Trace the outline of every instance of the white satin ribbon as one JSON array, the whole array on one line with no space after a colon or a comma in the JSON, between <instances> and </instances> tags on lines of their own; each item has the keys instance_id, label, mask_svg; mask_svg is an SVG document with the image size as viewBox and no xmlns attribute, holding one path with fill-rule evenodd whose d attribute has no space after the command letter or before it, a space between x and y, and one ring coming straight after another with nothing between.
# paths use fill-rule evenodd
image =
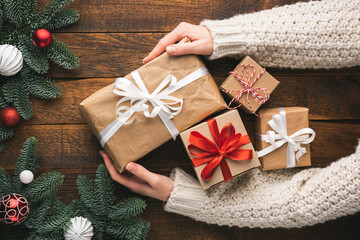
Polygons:
<instances>
[{"instance_id":1,"label":"white satin ribbon","mask_svg":"<svg viewBox=\"0 0 360 240\"><path fill-rule=\"evenodd\" d=\"M171 119L182 111L183 100L169 95L170 94L204 76L209 73L206 67L204 66L178 81L176 77L170 74L166 76L154 91L153 93L149 93L140 76L136 70L131 73L135 81L136 85L127 79L125 78L116 78L114 86L113 93L122 97L118 102L116 106L116 119L99 133L100 144L104 147L105 143L124 125L132 123L134 119L129 120L135 112L143 112L146 117L152 118L159 116L169 131L174 140L179 133L179 132L171 120ZM126 101L130 101L130 106L122 106L120 105ZM150 112L148 102L153 106L153 110Z\"/></svg>"},{"instance_id":2,"label":"white satin ribbon","mask_svg":"<svg viewBox=\"0 0 360 240\"><path fill-rule=\"evenodd\" d=\"M307 152L305 147L302 147L301 144L307 144L311 143L314 139L316 134L311 128L304 128L296 132L289 137L287 133L286 114L284 108L279 108L279 114L272 115L272 119L268 123L274 131L268 131L266 135L257 134L257 137L266 142L272 145L262 150L257 152L259 158L281 147L283 144L288 143L287 148L287 168L291 168L295 167L295 158L297 162L301 156Z\"/></svg>"}]
</instances>

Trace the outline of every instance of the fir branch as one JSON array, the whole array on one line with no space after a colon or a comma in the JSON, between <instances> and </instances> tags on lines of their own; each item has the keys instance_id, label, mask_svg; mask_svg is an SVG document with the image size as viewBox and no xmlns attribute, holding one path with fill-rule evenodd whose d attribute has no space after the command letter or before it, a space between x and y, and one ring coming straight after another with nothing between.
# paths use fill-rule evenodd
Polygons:
<instances>
[{"instance_id":1,"label":"fir branch","mask_svg":"<svg viewBox=\"0 0 360 240\"><path fill-rule=\"evenodd\" d=\"M0 91L0 108L4 108L8 106L8 105L5 99L2 91Z\"/></svg>"},{"instance_id":2,"label":"fir branch","mask_svg":"<svg viewBox=\"0 0 360 240\"><path fill-rule=\"evenodd\" d=\"M20 79L16 79L18 80L11 81L7 81L3 86L3 91L4 97L7 102L12 102L19 113L25 120L30 119L33 113L32 104L26 91Z\"/></svg>"},{"instance_id":3,"label":"fir branch","mask_svg":"<svg viewBox=\"0 0 360 240\"><path fill-rule=\"evenodd\" d=\"M139 198L135 197L129 197L131 198L124 199L117 204L117 205L112 207L111 211L109 213L109 218L110 218L114 220L120 219L129 218L140 215L143 212L146 207L146 205L145 201Z\"/></svg>"},{"instance_id":4,"label":"fir branch","mask_svg":"<svg viewBox=\"0 0 360 240\"><path fill-rule=\"evenodd\" d=\"M48 56L49 59L66 69L74 69L78 67L79 67L79 60L76 55L72 53L64 43L58 41L54 38L53 37L53 41L47 52Z\"/></svg>"},{"instance_id":5,"label":"fir branch","mask_svg":"<svg viewBox=\"0 0 360 240\"><path fill-rule=\"evenodd\" d=\"M23 56L24 60L25 63L32 69L36 72L42 74L48 73L47 72L49 68L49 62L48 64L46 49L40 49L34 46L31 40L31 37L27 35L21 35L19 38L19 46L18 46Z\"/></svg>"},{"instance_id":6,"label":"fir branch","mask_svg":"<svg viewBox=\"0 0 360 240\"><path fill-rule=\"evenodd\" d=\"M36 170L36 161L38 157L37 142L36 138L34 137L30 137L32 138L28 138L26 142L24 143L17 162L16 164L15 171L15 177L18 178L23 170L29 170L35 174Z\"/></svg>"},{"instance_id":7,"label":"fir branch","mask_svg":"<svg viewBox=\"0 0 360 240\"><path fill-rule=\"evenodd\" d=\"M93 179L88 178L84 175L80 175L77 179L77 184L81 201L83 204L90 212L91 213L95 215L102 215L104 211L99 212L98 210L102 208L99 206L97 201L96 200L96 196L94 190L94 183Z\"/></svg>"},{"instance_id":8,"label":"fir branch","mask_svg":"<svg viewBox=\"0 0 360 240\"><path fill-rule=\"evenodd\" d=\"M2 11L3 5L2 7L3 3L2 0L0 2L0 32L2 30L3 26L3 9ZM0 41L2 39L1 35L0 37ZM1 41L0 43L1 45Z\"/></svg>"},{"instance_id":9,"label":"fir branch","mask_svg":"<svg viewBox=\"0 0 360 240\"><path fill-rule=\"evenodd\" d=\"M0 153L2 153L6 148L6 147L3 142L0 142Z\"/></svg>"},{"instance_id":10,"label":"fir branch","mask_svg":"<svg viewBox=\"0 0 360 240\"><path fill-rule=\"evenodd\" d=\"M56 214L49 215L45 220L44 222L40 223L39 224L36 231L39 234L43 234L56 233L61 236L64 228L68 226L72 217L72 211L66 206L62 207L64 208L58 209L56 210L58 210Z\"/></svg>"},{"instance_id":11,"label":"fir branch","mask_svg":"<svg viewBox=\"0 0 360 240\"><path fill-rule=\"evenodd\" d=\"M47 215L52 206L54 201L58 200L57 196L54 194L50 194L46 196L39 202L32 204L31 209L27 218L25 222L26 227L32 230L34 230L38 227L40 223L44 222Z\"/></svg>"},{"instance_id":12,"label":"fir branch","mask_svg":"<svg viewBox=\"0 0 360 240\"><path fill-rule=\"evenodd\" d=\"M25 194L28 200L34 202L41 200L44 197L49 194L56 192L61 186L63 182L64 176L57 172L49 172L47 173L42 175L34 180L28 185L27 186L25 190Z\"/></svg>"},{"instance_id":13,"label":"fir branch","mask_svg":"<svg viewBox=\"0 0 360 240\"><path fill-rule=\"evenodd\" d=\"M44 25L44 28L48 30L53 30L67 26L74 23L79 20L80 15L77 10L73 9L64 9L62 10L56 14L54 16L48 23Z\"/></svg>"},{"instance_id":14,"label":"fir branch","mask_svg":"<svg viewBox=\"0 0 360 240\"><path fill-rule=\"evenodd\" d=\"M133 219L128 219L125 221L121 222L121 224L110 222L107 227L107 233L113 238L121 239L134 240L138 240L145 239L147 235L150 225L149 223L139 218L131 218Z\"/></svg>"},{"instance_id":15,"label":"fir branch","mask_svg":"<svg viewBox=\"0 0 360 240\"><path fill-rule=\"evenodd\" d=\"M44 9L42 9L38 15L36 20L32 25L32 27L37 28L41 27L45 25L51 21L58 13L72 2L75 0L52 0L51 2L47 3L47 4Z\"/></svg>"},{"instance_id":16,"label":"fir branch","mask_svg":"<svg viewBox=\"0 0 360 240\"><path fill-rule=\"evenodd\" d=\"M38 156L37 147L37 141L35 137L31 137L24 143L15 167L14 181L14 185L15 191L19 191L21 189L22 185L22 184L19 178L20 177L20 173L24 170L28 170L35 174L36 170L36 161Z\"/></svg>"},{"instance_id":17,"label":"fir branch","mask_svg":"<svg viewBox=\"0 0 360 240\"><path fill-rule=\"evenodd\" d=\"M59 85L49 78L47 78L40 76L35 76L30 80L32 81L23 81L26 92L35 96L45 99L53 99L58 97L61 95L62 91Z\"/></svg>"},{"instance_id":18,"label":"fir branch","mask_svg":"<svg viewBox=\"0 0 360 240\"><path fill-rule=\"evenodd\" d=\"M27 24L31 24L34 20L37 14L36 7L37 9L37 4L38 0L23 0L22 5L26 12L24 16Z\"/></svg>"},{"instance_id":19,"label":"fir branch","mask_svg":"<svg viewBox=\"0 0 360 240\"><path fill-rule=\"evenodd\" d=\"M7 126L0 125L0 142L2 142L12 137L13 135L13 128L5 127Z\"/></svg>"},{"instance_id":20,"label":"fir branch","mask_svg":"<svg viewBox=\"0 0 360 240\"><path fill-rule=\"evenodd\" d=\"M116 199L114 195L114 187L113 180L111 179L109 174L104 164L100 164L97 169L96 173L95 184L95 190L96 198L98 201L98 206L101 206L102 209L110 209Z\"/></svg>"},{"instance_id":21,"label":"fir branch","mask_svg":"<svg viewBox=\"0 0 360 240\"><path fill-rule=\"evenodd\" d=\"M26 10L24 4L23 6L23 1L25 0L4 0L4 18L13 24L14 24L18 27L22 26L23 25L25 21L24 20L26 16Z\"/></svg>"},{"instance_id":22,"label":"fir branch","mask_svg":"<svg viewBox=\"0 0 360 240\"><path fill-rule=\"evenodd\" d=\"M7 230L7 240L13 240L26 239L26 237L28 233L28 229L23 225L18 225L20 226L12 227L8 227Z\"/></svg>"},{"instance_id":23,"label":"fir branch","mask_svg":"<svg viewBox=\"0 0 360 240\"><path fill-rule=\"evenodd\" d=\"M43 234L39 234L35 232L36 233L30 233L26 240L62 240L64 239L62 234L60 233L55 232Z\"/></svg>"},{"instance_id":24,"label":"fir branch","mask_svg":"<svg viewBox=\"0 0 360 240\"><path fill-rule=\"evenodd\" d=\"M1 197L8 194L12 193L13 191L12 183L9 175L6 170L1 167L0 168L0 197Z\"/></svg>"},{"instance_id":25,"label":"fir branch","mask_svg":"<svg viewBox=\"0 0 360 240\"><path fill-rule=\"evenodd\" d=\"M45 99L52 99L57 97L61 95L61 89L59 85L49 78L40 75L33 70L25 64L20 72L20 76L21 76L24 87L27 93Z\"/></svg>"}]
</instances>

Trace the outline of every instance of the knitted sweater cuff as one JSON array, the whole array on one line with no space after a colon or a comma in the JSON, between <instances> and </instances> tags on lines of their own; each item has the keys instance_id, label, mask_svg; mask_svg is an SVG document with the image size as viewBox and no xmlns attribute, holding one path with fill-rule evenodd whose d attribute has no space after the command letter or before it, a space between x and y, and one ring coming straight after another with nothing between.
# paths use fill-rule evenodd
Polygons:
<instances>
[{"instance_id":1,"label":"knitted sweater cuff","mask_svg":"<svg viewBox=\"0 0 360 240\"><path fill-rule=\"evenodd\" d=\"M167 202L164 207L165 211L171 212L197 219L201 210L205 200L207 197L205 191L201 187L197 181L192 177L179 168L175 168L172 172L170 177L174 180L174 187Z\"/></svg>"},{"instance_id":2,"label":"knitted sweater cuff","mask_svg":"<svg viewBox=\"0 0 360 240\"><path fill-rule=\"evenodd\" d=\"M239 25L235 27L235 20L228 19L226 20L205 20L200 23L201 26L205 26L210 32L212 37L213 43L213 53L207 58L210 60L214 60L226 56L238 58L240 53L241 53L246 49L245 45L250 45L245 42L241 41L246 39L245 32L240 30L241 26ZM239 32L242 36L242 39L238 38ZM248 52L251 49L247 48Z\"/></svg>"}]
</instances>

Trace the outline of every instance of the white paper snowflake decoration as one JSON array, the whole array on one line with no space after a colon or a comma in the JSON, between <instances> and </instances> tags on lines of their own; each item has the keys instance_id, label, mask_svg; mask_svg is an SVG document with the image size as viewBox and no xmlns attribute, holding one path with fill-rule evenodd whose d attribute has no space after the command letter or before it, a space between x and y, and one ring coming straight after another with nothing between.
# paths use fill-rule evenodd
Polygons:
<instances>
[{"instance_id":1,"label":"white paper snowflake decoration","mask_svg":"<svg viewBox=\"0 0 360 240\"><path fill-rule=\"evenodd\" d=\"M93 227L91 222L87 219L83 217L75 217L71 219L71 224L64 232L64 236L65 240L91 240L91 239L94 234L93 233Z\"/></svg>"},{"instance_id":2,"label":"white paper snowflake decoration","mask_svg":"<svg viewBox=\"0 0 360 240\"><path fill-rule=\"evenodd\" d=\"M13 45L3 44L5 45L0 45L0 75L6 76L10 76L14 75L19 72L22 68L23 64L23 57L21 51L14 46Z\"/></svg>"}]
</instances>

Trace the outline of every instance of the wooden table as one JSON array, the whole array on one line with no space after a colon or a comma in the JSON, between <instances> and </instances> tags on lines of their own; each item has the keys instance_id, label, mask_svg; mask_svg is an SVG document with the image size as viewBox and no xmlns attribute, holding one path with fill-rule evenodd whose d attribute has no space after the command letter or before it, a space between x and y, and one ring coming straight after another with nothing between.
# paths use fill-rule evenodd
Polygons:
<instances>
[{"instance_id":1,"label":"wooden table","mask_svg":"<svg viewBox=\"0 0 360 240\"><path fill-rule=\"evenodd\" d=\"M15 130L15 137L7 143L8 148L0 157L0 164L7 169L13 169L22 144L29 136L34 136L38 139L41 157L39 161L41 172L56 170L66 175L65 181L60 193L62 200L68 203L71 199L78 198L75 180L79 174L94 176L95 170L102 161L98 152L102 148L85 123L79 112L79 103L100 88L112 83L115 77L122 76L137 68L142 64L142 60L162 36L173 29L181 20L197 24L204 18L215 19L227 18L239 13L253 12L284 4L297 2L297 0L262 0L258 1L246 0L204 0L200 1L180 0L130 0L126 1L114 0L79 0L70 5L81 13L81 18L78 23L55 34L56 38L67 43L74 53L80 57L81 67L74 71L67 71L52 65L50 75L62 86L63 94L59 99L49 101L32 98L34 109L34 117L29 121L22 121L20 126ZM360 79L360 68L337 70L290 70L268 69L281 83L266 105L270 107L285 106L304 106L310 108L310 127L316 131L317 137L311 146L313 167L324 167L339 158L353 153L360 133L360 113L349 104L344 95L344 83ZM163 203L146 197L148 205L143 217L152 224L148 239L318 239L348 239L359 235L360 214L345 217L326 223L300 229L257 229L220 227L195 221L189 218L163 211ZM139 161L151 171L168 175L173 167L180 167L190 173L194 173L181 141L169 141ZM219 85L224 80L228 72L236 66L237 62L231 58L205 62ZM242 114L244 121L249 133L254 133L254 117ZM133 195L130 191L118 185L117 190L119 197Z\"/></svg>"}]
</instances>

